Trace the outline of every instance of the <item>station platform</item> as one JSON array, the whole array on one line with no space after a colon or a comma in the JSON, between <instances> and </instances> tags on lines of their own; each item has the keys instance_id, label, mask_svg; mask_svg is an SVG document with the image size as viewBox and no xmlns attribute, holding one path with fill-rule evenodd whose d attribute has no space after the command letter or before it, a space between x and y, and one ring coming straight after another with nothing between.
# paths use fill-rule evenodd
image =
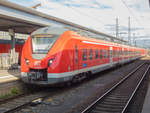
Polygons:
<instances>
[{"instance_id":1,"label":"station platform","mask_svg":"<svg viewBox=\"0 0 150 113\"><path fill-rule=\"evenodd\" d=\"M20 69L13 69L9 70L0 70L0 84L9 82L14 81L16 81L20 79Z\"/></svg>"},{"instance_id":2,"label":"station platform","mask_svg":"<svg viewBox=\"0 0 150 113\"><path fill-rule=\"evenodd\" d=\"M149 83L148 90L146 95L144 103L143 108L141 113L150 113L150 81Z\"/></svg>"}]
</instances>

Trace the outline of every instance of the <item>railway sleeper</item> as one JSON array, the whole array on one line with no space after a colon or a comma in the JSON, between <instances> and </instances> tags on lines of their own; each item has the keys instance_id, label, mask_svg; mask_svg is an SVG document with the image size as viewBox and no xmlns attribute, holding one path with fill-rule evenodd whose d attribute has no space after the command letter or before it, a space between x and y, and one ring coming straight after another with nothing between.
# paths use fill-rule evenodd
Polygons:
<instances>
[{"instance_id":1,"label":"railway sleeper","mask_svg":"<svg viewBox=\"0 0 150 113\"><path fill-rule=\"evenodd\" d=\"M99 103L103 105L108 105L109 107L109 105L113 106L113 105L117 106L121 106L122 104L126 104L124 103L112 103L108 102L110 103L106 102L101 102L103 103Z\"/></svg>"},{"instance_id":2,"label":"railway sleeper","mask_svg":"<svg viewBox=\"0 0 150 113\"><path fill-rule=\"evenodd\" d=\"M102 108L115 109L117 108L122 109L124 106L120 104L121 105L116 105L112 103L112 104L107 105L109 104L100 104L95 107L98 108Z\"/></svg>"},{"instance_id":3,"label":"railway sleeper","mask_svg":"<svg viewBox=\"0 0 150 113\"><path fill-rule=\"evenodd\" d=\"M115 103L126 103L127 99L125 100L117 99L119 100L107 98L106 97L105 102L112 103L112 102Z\"/></svg>"},{"instance_id":4,"label":"railway sleeper","mask_svg":"<svg viewBox=\"0 0 150 113\"><path fill-rule=\"evenodd\" d=\"M128 95L123 95L113 94L113 93L108 96L113 97L118 97L119 98L124 97L128 97Z\"/></svg>"},{"instance_id":5,"label":"railway sleeper","mask_svg":"<svg viewBox=\"0 0 150 113\"><path fill-rule=\"evenodd\" d=\"M99 112L101 111L93 111L89 113L109 113L107 111ZM119 112L114 112L117 113L121 113Z\"/></svg>"},{"instance_id":6,"label":"railway sleeper","mask_svg":"<svg viewBox=\"0 0 150 113\"><path fill-rule=\"evenodd\" d=\"M110 111L110 113L113 112L114 113L119 112L123 109L121 108L116 108L118 107L114 108L108 108L100 107L96 107L93 111L97 110L97 111L101 112L100 111L105 111L109 113ZM102 113L103 113L104 112L102 112Z\"/></svg>"},{"instance_id":7,"label":"railway sleeper","mask_svg":"<svg viewBox=\"0 0 150 113\"><path fill-rule=\"evenodd\" d=\"M97 110L95 109L90 112L91 113L120 113L120 111L118 110L111 110L109 111L105 109L101 110Z\"/></svg>"},{"instance_id":8,"label":"railway sleeper","mask_svg":"<svg viewBox=\"0 0 150 113\"><path fill-rule=\"evenodd\" d=\"M113 97L106 97L111 100L121 101L119 100L124 101L125 101L129 98L126 97L122 98L124 97L121 98Z\"/></svg>"}]
</instances>

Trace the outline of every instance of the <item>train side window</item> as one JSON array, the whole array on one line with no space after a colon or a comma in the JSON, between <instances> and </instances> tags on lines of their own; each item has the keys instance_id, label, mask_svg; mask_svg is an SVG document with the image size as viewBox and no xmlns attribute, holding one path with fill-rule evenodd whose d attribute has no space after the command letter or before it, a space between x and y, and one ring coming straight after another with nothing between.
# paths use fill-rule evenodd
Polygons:
<instances>
[{"instance_id":1,"label":"train side window","mask_svg":"<svg viewBox=\"0 0 150 113\"><path fill-rule=\"evenodd\" d=\"M122 50L119 50L119 54L120 58L122 54L121 51Z\"/></svg>"},{"instance_id":2,"label":"train side window","mask_svg":"<svg viewBox=\"0 0 150 113\"><path fill-rule=\"evenodd\" d=\"M104 58L108 57L107 56L106 50L104 50Z\"/></svg>"},{"instance_id":3,"label":"train side window","mask_svg":"<svg viewBox=\"0 0 150 113\"><path fill-rule=\"evenodd\" d=\"M119 49L117 52L117 57L119 57L120 53Z\"/></svg>"},{"instance_id":4,"label":"train side window","mask_svg":"<svg viewBox=\"0 0 150 113\"><path fill-rule=\"evenodd\" d=\"M109 58L110 51L108 49L107 52L107 58Z\"/></svg>"},{"instance_id":5,"label":"train side window","mask_svg":"<svg viewBox=\"0 0 150 113\"><path fill-rule=\"evenodd\" d=\"M89 49L89 59L92 60L93 58L93 50L91 49Z\"/></svg>"},{"instance_id":6,"label":"train side window","mask_svg":"<svg viewBox=\"0 0 150 113\"><path fill-rule=\"evenodd\" d=\"M78 60L78 48L79 47L75 46L75 61L77 64Z\"/></svg>"},{"instance_id":7,"label":"train side window","mask_svg":"<svg viewBox=\"0 0 150 113\"><path fill-rule=\"evenodd\" d=\"M100 52L100 59L103 59L103 53L101 49Z\"/></svg>"},{"instance_id":8,"label":"train side window","mask_svg":"<svg viewBox=\"0 0 150 113\"><path fill-rule=\"evenodd\" d=\"M82 54L83 52L82 57L83 61L86 61L87 59L87 49L83 49L83 50Z\"/></svg>"},{"instance_id":9,"label":"train side window","mask_svg":"<svg viewBox=\"0 0 150 113\"><path fill-rule=\"evenodd\" d=\"M121 53L120 49L119 51L118 49L118 57L120 57Z\"/></svg>"},{"instance_id":10,"label":"train side window","mask_svg":"<svg viewBox=\"0 0 150 113\"><path fill-rule=\"evenodd\" d=\"M125 51L123 51L123 57L125 57Z\"/></svg>"},{"instance_id":11,"label":"train side window","mask_svg":"<svg viewBox=\"0 0 150 113\"><path fill-rule=\"evenodd\" d=\"M113 50L113 57L115 57L115 50Z\"/></svg>"},{"instance_id":12,"label":"train side window","mask_svg":"<svg viewBox=\"0 0 150 113\"><path fill-rule=\"evenodd\" d=\"M119 57L119 50L117 50L117 57Z\"/></svg>"},{"instance_id":13,"label":"train side window","mask_svg":"<svg viewBox=\"0 0 150 113\"><path fill-rule=\"evenodd\" d=\"M118 50L116 50L116 57L118 57Z\"/></svg>"},{"instance_id":14,"label":"train side window","mask_svg":"<svg viewBox=\"0 0 150 113\"><path fill-rule=\"evenodd\" d=\"M114 53L115 51L115 57L117 57L117 51L115 49Z\"/></svg>"},{"instance_id":15,"label":"train side window","mask_svg":"<svg viewBox=\"0 0 150 113\"><path fill-rule=\"evenodd\" d=\"M123 54L122 50L120 50L121 54L121 58L123 55Z\"/></svg>"},{"instance_id":16,"label":"train side window","mask_svg":"<svg viewBox=\"0 0 150 113\"><path fill-rule=\"evenodd\" d=\"M123 57L125 57L125 51L123 51Z\"/></svg>"},{"instance_id":17,"label":"train side window","mask_svg":"<svg viewBox=\"0 0 150 113\"><path fill-rule=\"evenodd\" d=\"M95 52L95 59L99 58L98 57L98 49L96 49Z\"/></svg>"},{"instance_id":18,"label":"train side window","mask_svg":"<svg viewBox=\"0 0 150 113\"><path fill-rule=\"evenodd\" d=\"M120 57L122 57L122 50L120 50Z\"/></svg>"}]
</instances>

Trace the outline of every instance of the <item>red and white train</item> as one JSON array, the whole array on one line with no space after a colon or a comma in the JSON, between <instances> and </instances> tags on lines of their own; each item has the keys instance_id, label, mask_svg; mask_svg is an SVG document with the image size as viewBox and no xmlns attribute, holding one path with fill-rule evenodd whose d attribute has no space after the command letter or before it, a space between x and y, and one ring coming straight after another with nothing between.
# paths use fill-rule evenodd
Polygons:
<instances>
[{"instance_id":1,"label":"red and white train","mask_svg":"<svg viewBox=\"0 0 150 113\"><path fill-rule=\"evenodd\" d=\"M92 74L112 67L117 65L115 64L118 64L125 63L138 58L147 54L147 50L145 49L134 47L129 46L111 42L108 42L103 40L82 36L80 35L76 32L59 27L47 27L36 30L29 37L25 43L22 51L21 66L21 77L24 82L29 84L44 85L48 85L66 82L71 81L75 81L78 79L84 78L87 74L88 73L92 73Z\"/></svg>"}]
</instances>

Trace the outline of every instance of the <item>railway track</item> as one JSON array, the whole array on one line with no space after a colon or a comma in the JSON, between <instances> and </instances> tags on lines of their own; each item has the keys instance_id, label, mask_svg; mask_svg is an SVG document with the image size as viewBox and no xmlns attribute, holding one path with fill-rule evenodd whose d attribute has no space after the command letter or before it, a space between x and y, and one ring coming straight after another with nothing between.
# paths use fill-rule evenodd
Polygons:
<instances>
[{"instance_id":1,"label":"railway track","mask_svg":"<svg viewBox=\"0 0 150 113\"><path fill-rule=\"evenodd\" d=\"M52 96L60 92L66 91L64 90L66 89L62 89L61 91L57 88L53 88L51 89L46 89L43 91L44 90L39 91L39 89L36 93L36 90L33 94L23 95L19 97L12 99L4 101L4 103L2 104L0 104L0 113L12 113L16 111L18 111L27 106L31 105L35 105L41 103L43 99L48 98L46 97Z\"/></svg>"},{"instance_id":2,"label":"railway track","mask_svg":"<svg viewBox=\"0 0 150 113\"><path fill-rule=\"evenodd\" d=\"M41 104L43 100L49 97L51 97L60 93L66 92L67 91L73 89L73 87L69 88L61 88L61 91L60 88L55 88L45 91L39 91L33 94L25 96L19 97L16 99L10 100L12 101L7 101L6 103L0 104L0 113L11 113L19 111L27 107L28 106L32 105L34 100L35 104L36 103L41 102ZM38 101L35 102L35 100L36 100Z\"/></svg>"},{"instance_id":3,"label":"railway track","mask_svg":"<svg viewBox=\"0 0 150 113\"><path fill-rule=\"evenodd\" d=\"M84 110L83 109L82 113L125 113L128 107L128 106L135 94L138 89L144 78L148 73L150 70L150 65L147 63L143 63L130 73L124 78L120 81L104 94L100 97L94 102L90 105Z\"/></svg>"}]
</instances>

